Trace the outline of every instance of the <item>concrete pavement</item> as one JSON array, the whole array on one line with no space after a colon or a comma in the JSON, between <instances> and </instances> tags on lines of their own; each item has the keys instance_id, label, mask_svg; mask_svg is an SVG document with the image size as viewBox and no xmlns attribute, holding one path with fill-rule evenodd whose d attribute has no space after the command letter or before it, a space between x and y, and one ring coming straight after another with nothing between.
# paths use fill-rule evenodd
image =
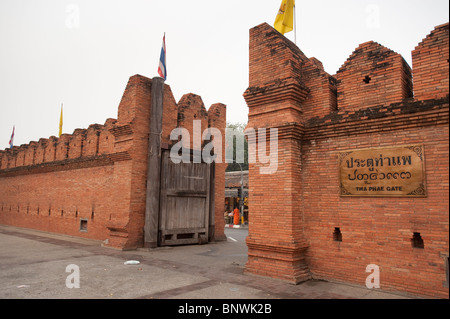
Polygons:
<instances>
[{"instance_id":1,"label":"concrete pavement","mask_svg":"<svg viewBox=\"0 0 450 319\"><path fill-rule=\"evenodd\" d=\"M39 298L50 299L242 299L406 299L414 297L386 292L378 289L370 290L364 287L315 280L296 285L292 285L281 281L242 273L247 259L247 248L245 244L245 229L232 229L226 230L229 240L210 244L159 248L153 250L119 251L102 247L101 242L25 229L0 225L0 298L5 299ZM127 260L136 260L141 262L137 265L124 265ZM76 284L79 277L79 288L67 288Z\"/></svg>"}]
</instances>

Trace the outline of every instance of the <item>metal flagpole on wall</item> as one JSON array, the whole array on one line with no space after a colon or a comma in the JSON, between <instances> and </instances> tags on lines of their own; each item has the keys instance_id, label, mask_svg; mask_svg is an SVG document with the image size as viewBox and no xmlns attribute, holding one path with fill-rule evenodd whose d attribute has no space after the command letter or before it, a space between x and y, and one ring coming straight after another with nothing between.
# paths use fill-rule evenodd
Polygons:
<instances>
[{"instance_id":1,"label":"metal flagpole on wall","mask_svg":"<svg viewBox=\"0 0 450 319\"><path fill-rule=\"evenodd\" d=\"M296 45L296 7L294 3L294 41Z\"/></svg>"}]
</instances>

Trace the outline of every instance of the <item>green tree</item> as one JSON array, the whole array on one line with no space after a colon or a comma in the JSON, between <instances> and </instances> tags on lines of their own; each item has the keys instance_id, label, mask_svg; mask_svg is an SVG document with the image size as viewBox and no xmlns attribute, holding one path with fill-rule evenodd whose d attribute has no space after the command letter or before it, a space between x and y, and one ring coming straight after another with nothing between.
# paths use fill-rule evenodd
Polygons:
<instances>
[{"instance_id":1,"label":"green tree","mask_svg":"<svg viewBox=\"0 0 450 319\"><path fill-rule=\"evenodd\" d=\"M227 133L228 139L226 136L225 140L229 142L226 145L226 154L233 154L232 155L233 163L229 163L226 170L227 172L234 171L241 171L240 164L243 170L248 170L248 144L247 140L244 135L244 130L247 124L243 123L233 123L227 122ZM240 139L243 138L244 144L244 163L236 163L238 152L242 152L241 147L238 147L237 139ZM231 161L231 156L227 155L227 161ZM233 141L231 144L231 136L233 136Z\"/></svg>"}]
</instances>

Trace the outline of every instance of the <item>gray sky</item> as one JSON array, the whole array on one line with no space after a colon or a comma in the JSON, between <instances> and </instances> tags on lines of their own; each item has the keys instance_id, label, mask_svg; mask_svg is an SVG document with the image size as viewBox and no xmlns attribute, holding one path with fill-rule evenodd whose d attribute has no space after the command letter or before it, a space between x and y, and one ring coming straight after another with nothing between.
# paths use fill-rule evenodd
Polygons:
<instances>
[{"instance_id":1,"label":"gray sky","mask_svg":"<svg viewBox=\"0 0 450 319\"><path fill-rule=\"evenodd\" d=\"M166 83L170 85L177 102L186 92L201 95L207 109L213 103L227 103L227 121L247 123L248 110L242 95L248 85L248 39L249 29L263 22L273 25L281 0L171 0L0 0L0 149L7 149L13 125L16 127L14 145L20 145L58 134L60 107L64 103L64 133L71 133L77 128L85 128L94 123L103 124L107 118L117 118L117 108L129 77L138 73L151 78L156 76L163 33L166 32L168 78ZM327 73L334 74L359 44L371 40L375 41L401 54L411 66L411 52L419 42L437 26L449 21L449 5L447 0L297 0L297 44L306 55L321 60ZM285 35L293 41L294 32Z\"/></svg>"}]
</instances>

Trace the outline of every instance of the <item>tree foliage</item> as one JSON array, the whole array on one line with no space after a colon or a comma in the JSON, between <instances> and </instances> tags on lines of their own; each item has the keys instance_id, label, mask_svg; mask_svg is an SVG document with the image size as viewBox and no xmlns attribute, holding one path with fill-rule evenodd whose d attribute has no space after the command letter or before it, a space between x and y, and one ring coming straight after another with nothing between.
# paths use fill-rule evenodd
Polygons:
<instances>
[{"instance_id":1,"label":"tree foliage","mask_svg":"<svg viewBox=\"0 0 450 319\"><path fill-rule=\"evenodd\" d=\"M227 172L236 171L240 171L242 166L242 170L248 170L248 143L244 135L244 132L246 125L245 123L233 123L227 122L227 131L233 130L233 143L231 143L231 139L226 145L226 154L232 154L233 163L229 163L226 170ZM243 138L244 144L244 163L236 163L237 154L242 151L241 147L238 147L238 143L236 142L237 138Z\"/></svg>"}]
</instances>

